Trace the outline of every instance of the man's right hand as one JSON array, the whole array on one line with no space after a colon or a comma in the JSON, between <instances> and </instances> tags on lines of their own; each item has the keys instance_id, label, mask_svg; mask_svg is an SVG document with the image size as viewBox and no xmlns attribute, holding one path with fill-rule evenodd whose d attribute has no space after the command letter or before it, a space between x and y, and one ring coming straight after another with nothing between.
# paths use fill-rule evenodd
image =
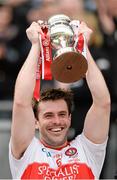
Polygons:
<instances>
[{"instance_id":1,"label":"man's right hand","mask_svg":"<svg viewBox=\"0 0 117 180\"><path fill-rule=\"evenodd\" d=\"M31 43L34 44L39 43L39 34L43 34L43 32L40 25L38 24L40 23L33 22L29 27L29 29L28 27L26 31L27 35L27 36Z\"/></svg>"}]
</instances>

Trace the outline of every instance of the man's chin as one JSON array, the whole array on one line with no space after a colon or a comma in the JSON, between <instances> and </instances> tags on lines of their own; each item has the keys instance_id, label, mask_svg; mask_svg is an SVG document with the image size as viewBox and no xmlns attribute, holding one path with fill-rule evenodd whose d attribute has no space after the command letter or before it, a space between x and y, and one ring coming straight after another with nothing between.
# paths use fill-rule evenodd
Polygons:
<instances>
[{"instance_id":1,"label":"man's chin","mask_svg":"<svg viewBox=\"0 0 117 180\"><path fill-rule=\"evenodd\" d=\"M58 148L64 146L64 144L65 144L67 140L61 140L61 142L59 137L58 141L56 137L54 140L47 141L50 143L48 143L49 145L50 146L54 148Z\"/></svg>"},{"instance_id":2,"label":"man's chin","mask_svg":"<svg viewBox=\"0 0 117 180\"><path fill-rule=\"evenodd\" d=\"M44 138L42 138L44 142L45 145L55 148L58 147L63 146L67 141L66 137L67 135L62 136L64 135L55 136L57 135L53 136L54 135L51 136L50 134L46 134L46 137Z\"/></svg>"}]
</instances>

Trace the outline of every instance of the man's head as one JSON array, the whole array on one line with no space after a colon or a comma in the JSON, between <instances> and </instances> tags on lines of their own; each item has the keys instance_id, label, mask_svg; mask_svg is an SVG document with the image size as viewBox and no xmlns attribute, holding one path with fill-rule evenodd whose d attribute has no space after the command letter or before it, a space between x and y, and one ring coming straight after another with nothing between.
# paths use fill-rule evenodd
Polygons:
<instances>
[{"instance_id":1,"label":"man's head","mask_svg":"<svg viewBox=\"0 0 117 180\"><path fill-rule=\"evenodd\" d=\"M66 142L68 130L71 124L71 119L72 101L73 97L71 92L59 89L49 89L51 90L47 90L41 93L40 101L34 107L35 116L37 120L36 127L39 128L40 133L40 137L42 141L43 141L48 145L53 147L57 147L62 145Z\"/></svg>"}]
</instances>

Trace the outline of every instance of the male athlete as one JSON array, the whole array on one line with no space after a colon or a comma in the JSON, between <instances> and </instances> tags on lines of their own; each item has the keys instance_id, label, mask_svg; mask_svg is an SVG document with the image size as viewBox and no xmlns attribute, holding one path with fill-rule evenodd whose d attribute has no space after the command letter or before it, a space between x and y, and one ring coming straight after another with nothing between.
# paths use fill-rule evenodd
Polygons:
<instances>
[{"instance_id":1,"label":"male athlete","mask_svg":"<svg viewBox=\"0 0 117 180\"><path fill-rule=\"evenodd\" d=\"M67 135L71 122L71 94L69 91L58 89L47 90L41 94L40 100L33 108L32 103L33 94L35 86L35 82L36 72L40 49L39 38L39 34L43 33L39 24L34 21L26 31L28 38L32 45L29 54L20 71L17 78L15 87L13 111L12 121L11 136L9 148L9 158L11 171L13 179L36 179L57 180L90 179L94 179L99 178L100 173L103 165L108 137L110 113L110 95L104 79L101 73L93 59L88 49L88 40L90 37L91 31L84 22L81 22L79 29L79 34L82 33L85 37L87 41L87 55L88 69L86 75L86 80L92 96L92 104L86 116L82 133L76 137L73 141L69 142L67 140ZM39 138L35 138L35 129L39 129Z\"/></svg>"}]
</instances>

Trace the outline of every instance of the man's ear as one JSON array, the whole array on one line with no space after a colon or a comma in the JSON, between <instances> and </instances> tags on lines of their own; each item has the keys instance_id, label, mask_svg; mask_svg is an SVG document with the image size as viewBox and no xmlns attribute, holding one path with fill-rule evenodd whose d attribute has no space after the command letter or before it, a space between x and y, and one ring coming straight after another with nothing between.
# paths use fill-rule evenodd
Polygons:
<instances>
[{"instance_id":1,"label":"man's ear","mask_svg":"<svg viewBox=\"0 0 117 180\"><path fill-rule=\"evenodd\" d=\"M69 117L70 127L71 125L71 115L70 113Z\"/></svg>"},{"instance_id":2,"label":"man's ear","mask_svg":"<svg viewBox=\"0 0 117 180\"><path fill-rule=\"evenodd\" d=\"M71 121L71 113L69 116L69 120Z\"/></svg>"},{"instance_id":3,"label":"man's ear","mask_svg":"<svg viewBox=\"0 0 117 180\"><path fill-rule=\"evenodd\" d=\"M38 131L39 127L39 120L35 119L35 129L37 129Z\"/></svg>"}]
</instances>

